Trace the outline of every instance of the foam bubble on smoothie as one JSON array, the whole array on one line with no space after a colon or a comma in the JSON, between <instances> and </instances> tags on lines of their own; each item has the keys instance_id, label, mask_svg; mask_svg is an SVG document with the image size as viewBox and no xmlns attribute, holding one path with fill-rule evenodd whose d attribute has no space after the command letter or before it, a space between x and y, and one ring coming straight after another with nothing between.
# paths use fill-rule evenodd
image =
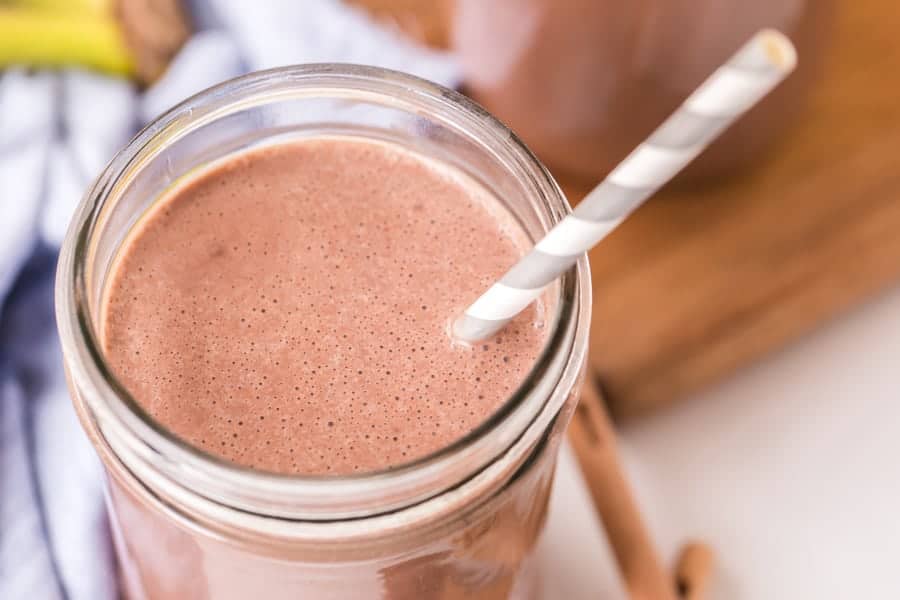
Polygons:
<instances>
[{"instance_id":1,"label":"foam bubble on smoothie","mask_svg":"<svg viewBox=\"0 0 900 600\"><path fill-rule=\"evenodd\" d=\"M142 407L164 427L207 452L250 468L290 474L336 474L379 470L420 458L460 439L496 411L529 373L545 341L539 305L525 312L495 338L472 347L461 347L448 338L446 325L453 316L524 253L530 243L515 221L485 189L448 167L385 143L334 137L294 142L250 151L215 164L164 195L134 229L121 249L105 297L102 343L113 370Z\"/></svg>"}]
</instances>

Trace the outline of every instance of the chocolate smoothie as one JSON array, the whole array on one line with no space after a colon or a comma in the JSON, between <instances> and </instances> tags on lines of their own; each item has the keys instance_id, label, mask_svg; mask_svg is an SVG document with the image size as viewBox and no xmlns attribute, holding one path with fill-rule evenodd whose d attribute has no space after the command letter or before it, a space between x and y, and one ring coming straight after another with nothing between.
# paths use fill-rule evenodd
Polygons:
<instances>
[{"instance_id":1,"label":"chocolate smoothie","mask_svg":"<svg viewBox=\"0 0 900 600\"><path fill-rule=\"evenodd\" d=\"M544 523L558 452L584 376L590 317L589 269L584 258L499 335L471 347L456 342L448 335L454 318L566 213L566 199L547 172L510 131L454 92L397 72L352 65L296 65L247 75L201 93L162 116L123 149L89 189L61 248L57 284L57 321L74 409L104 467L108 513L123 597L128 600L538 600L540 568L534 549Z\"/></svg>"},{"instance_id":2,"label":"chocolate smoothie","mask_svg":"<svg viewBox=\"0 0 900 600\"><path fill-rule=\"evenodd\" d=\"M794 123L817 76L831 36L831 25L837 3L832 0L648 0L640 2L605 0L454 0L453 45L464 73L468 94L510 125L557 174L565 173L570 181L597 182L653 131L707 76L762 27L781 29L794 42L801 58L797 71L726 133L685 171L688 177L723 174L761 155L770 141Z\"/></svg>"},{"instance_id":3,"label":"chocolate smoothie","mask_svg":"<svg viewBox=\"0 0 900 600\"><path fill-rule=\"evenodd\" d=\"M535 363L545 340L541 303L531 307L495 338L470 348L453 341L447 331L452 318L522 255L530 243L516 222L488 191L454 169L389 144L347 137L324 137L260 148L229 158L188 177L163 196L133 229L121 249L106 291L102 323L102 341L110 366L136 400L161 425L206 452L250 468L277 473L311 475L373 472L416 460L454 443L485 421L511 395Z\"/></svg>"}]
</instances>

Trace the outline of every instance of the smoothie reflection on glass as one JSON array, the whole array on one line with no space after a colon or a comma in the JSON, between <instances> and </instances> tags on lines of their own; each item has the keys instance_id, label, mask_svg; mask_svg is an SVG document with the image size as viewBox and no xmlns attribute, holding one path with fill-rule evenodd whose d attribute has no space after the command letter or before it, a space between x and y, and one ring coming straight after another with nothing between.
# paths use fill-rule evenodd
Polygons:
<instances>
[{"instance_id":1,"label":"smoothie reflection on glass","mask_svg":"<svg viewBox=\"0 0 900 600\"><path fill-rule=\"evenodd\" d=\"M588 272L585 258L499 334L475 345L460 344L449 336L452 319L566 213L565 199L546 171L504 126L458 94L410 76L372 68L316 64L257 73L223 84L186 101L149 126L118 155L87 194L62 249L57 285L58 320L75 407L107 470L109 508L125 593L130 599L288 599L534 598L537 591L532 551L544 520L556 456L583 374L590 307Z\"/></svg>"}]
</instances>

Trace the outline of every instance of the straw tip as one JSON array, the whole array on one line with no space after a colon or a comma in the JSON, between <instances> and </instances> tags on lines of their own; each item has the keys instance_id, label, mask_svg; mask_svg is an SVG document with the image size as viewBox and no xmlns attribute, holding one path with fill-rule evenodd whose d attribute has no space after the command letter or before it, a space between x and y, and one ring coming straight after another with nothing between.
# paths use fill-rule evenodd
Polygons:
<instances>
[{"instance_id":1,"label":"straw tip","mask_svg":"<svg viewBox=\"0 0 900 600\"><path fill-rule=\"evenodd\" d=\"M760 31L756 34L755 39L756 43L760 45L768 61L776 68L782 71L791 71L796 67L797 61L797 55L796 48L788 37L782 32L775 29L768 28Z\"/></svg>"},{"instance_id":2,"label":"straw tip","mask_svg":"<svg viewBox=\"0 0 900 600\"><path fill-rule=\"evenodd\" d=\"M477 318L465 313L464 313L448 324L448 332L454 343L467 346L485 339L492 335L507 321L495 321Z\"/></svg>"},{"instance_id":3,"label":"straw tip","mask_svg":"<svg viewBox=\"0 0 900 600\"><path fill-rule=\"evenodd\" d=\"M471 332L467 331L465 315L461 315L451 319L447 322L446 332L453 343L464 346L469 346L474 341L471 337Z\"/></svg>"}]
</instances>

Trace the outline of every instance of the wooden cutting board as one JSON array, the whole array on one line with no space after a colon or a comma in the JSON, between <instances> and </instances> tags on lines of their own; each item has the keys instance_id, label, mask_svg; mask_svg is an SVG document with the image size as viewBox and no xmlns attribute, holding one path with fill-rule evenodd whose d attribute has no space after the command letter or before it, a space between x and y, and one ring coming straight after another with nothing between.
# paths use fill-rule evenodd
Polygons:
<instances>
[{"instance_id":1,"label":"wooden cutting board","mask_svg":"<svg viewBox=\"0 0 900 600\"><path fill-rule=\"evenodd\" d=\"M714 186L665 189L591 253L594 293L591 365L601 380L615 417L633 416L682 397L773 350L900 279L900 12L889 0L859 0L841 4L825 74L814 93L808 111L756 167ZM383 15L398 11L397 23L419 23L418 36L436 42L446 41L447 1L437 2L433 13L426 4L399 0L355 0L360 4L376 4ZM574 203L587 191L562 182Z\"/></svg>"},{"instance_id":2,"label":"wooden cutting board","mask_svg":"<svg viewBox=\"0 0 900 600\"><path fill-rule=\"evenodd\" d=\"M807 113L758 167L712 188L668 189L643 208L591 254L594 294L591 363L603 382L612 410L618 417L634 415L686 395L773 350L900 279L900 11L887 0L858 0L840 5L831 53Z\"/></svg>"}]
</instances>

